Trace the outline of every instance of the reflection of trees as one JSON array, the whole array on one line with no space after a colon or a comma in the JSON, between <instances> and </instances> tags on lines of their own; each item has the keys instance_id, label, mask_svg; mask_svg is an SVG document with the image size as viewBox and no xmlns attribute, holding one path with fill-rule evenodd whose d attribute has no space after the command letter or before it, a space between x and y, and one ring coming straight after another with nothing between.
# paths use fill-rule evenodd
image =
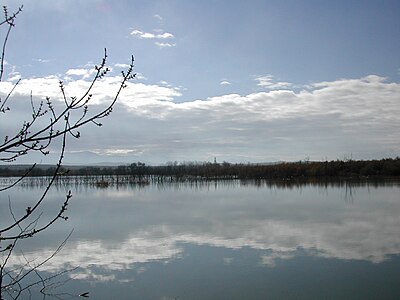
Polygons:
<instances>
[{"instance_id":1,"label":"reflection of trees","mask_svg":"<svg viewBox=\"0 0 400 300\"><path fill-rule=\"evenodd\" d=\"M158 189L168 189L172 187L177 190L182 187L194 189L200 189L204 188L211 189L217 189L220 187L232 187L245 186L263 188L286 189L291 189L300 190L306 187L315 187L321 190L326 190L329 188L340 188L344 189L345 199L350 200L356 188L377 188L385 186L398 186L400 182L397 178L389 179L377 179L366 178L360 179L356 178L352 179L340 178L318 178L283 180L261 179L220 179L194 178L188 177L178 180L174 177L166 176L161 177L152 175L137 177L133 177L129 175L71 175L67 176L57 177L53 184L57 188L66 187L80 189L86 189L91 187L102 188L110 186L115 186L121 188L127 187L143 189L150 185L157 186ZM20 186L28 189L47 186L52 177L44 176L27 176L21 180ZM0 177L0 186L6 186L15 181L14 177ZM107 186L100 185L101 182L106 182Z\"/></svg>"},{"instance_id":2,"label":"reflection of trees","mask_svg":"<svg viewBox=\"0 0 400 300\"><path fill-rule=\"evenodd\" d=\"M345 194L344 198L346 202L353 203L354 201L354 197L353 192L354 194L354 189L352 185L346 182L345 187Z\"/></svg>"}]
</instances>

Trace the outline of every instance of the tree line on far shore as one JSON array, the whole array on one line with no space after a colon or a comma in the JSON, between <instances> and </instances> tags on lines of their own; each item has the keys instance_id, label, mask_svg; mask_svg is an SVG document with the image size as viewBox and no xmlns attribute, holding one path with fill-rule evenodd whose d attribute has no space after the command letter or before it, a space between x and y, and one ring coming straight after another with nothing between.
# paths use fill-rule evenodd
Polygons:
<instances>
[{"instance_id":1,"label":"tree line on far shore","mask_svg":"<svg viewBox=\"0 0 400 300\"><path fill-rule=\"evenodd\" d=\"M169 176L177 178L188 177L210 179L216 178L251 179L279 179L312 178L355 177L395 177L400 176L400 157L377 160L348 160L314 161L284 162L272 164L255 164L231 163L225 162L221 163L201 162L167 163L166 165L154 166L146 165L145 163L137 162L127 165L123 165L110 167L100 166L84 166L80 167L74 166L69 167L65 166L58 172L65 176L128 175L136 177L155 176ZM30 171L28 166L13 167L9 165L7 166L0 166L0 176L4 177L11 176L45 176L54 174L55 167L51 166L39 166Z\"/></svg>"}]
</instances>

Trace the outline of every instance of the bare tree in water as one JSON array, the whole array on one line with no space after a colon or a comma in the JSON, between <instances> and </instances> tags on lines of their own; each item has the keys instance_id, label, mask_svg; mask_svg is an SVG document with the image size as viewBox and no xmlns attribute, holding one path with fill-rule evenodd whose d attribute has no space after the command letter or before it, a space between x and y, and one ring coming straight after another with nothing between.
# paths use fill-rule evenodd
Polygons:
<instances>
[{"instance_id":1,"label":"bare tree in water","mask_svg":"<svg viewBox=\"0 0 400 300\"><path fill-rule=\"evenodd\" d=\"M7 199L11 221L6 224L1 223L0 232L0 299L10 299L25 298L30 295L33 287L38 287L44 297L51 288L53 277L43 277L39 269L56 255L64 245L65 241L48 257L42 258L39 262L26 259L18 268L11 264L16 247L23 240L31 239L52 226L55 222L68 220L66 213L72 195L70 191L60 200L58 212L50 216L43 214L48 192L58 176L62 176L62 166L68 137L79 139L81 135L78 128L92 124L96 126L101 126L101 120L110 115L119 96L128 81L134 78L136 74L133 73L133 56L128 70L122 72L122 78L114 97L106 106L96 111L92 104L93 100L92 91L96 84L101 84L101 80L106 76L110 70L106 65L107 55L106 49L100 63L94 67L94 74L89 86L80 96L68 97L64 83L59 81L59 93L62 104L61 106L48 97L35 104L33 96L27 97L26 104L31 110L26 119L15 132L5 132L1 128L0 133L0 163L5 164L17 161L20 157L34 153L40 153L45 156L49 153L50 146L59 148L59 157L53 174L37 199L26 199L26 207L21 211L16 211L12 205L12 199ZM17 17L22 13L22 7L13 12L9 12L7 7L3 7L3 18L0 22L0 29L3 34L3 40L0 46L1 55L0 68L0 83L4 81L6 63L5 58L7 42L14 27ZM21 81L21 78L10 85L8 90L0 89L0 118L9 118L13 108L13 95ZM5 186L0 186L0 196L16 186L36 168L35 162L24 175L11 181ZM5 197L1 197L0 201L5 201ZM86 297L87 293L80 295Z\"/></svg>"}]
</instances>

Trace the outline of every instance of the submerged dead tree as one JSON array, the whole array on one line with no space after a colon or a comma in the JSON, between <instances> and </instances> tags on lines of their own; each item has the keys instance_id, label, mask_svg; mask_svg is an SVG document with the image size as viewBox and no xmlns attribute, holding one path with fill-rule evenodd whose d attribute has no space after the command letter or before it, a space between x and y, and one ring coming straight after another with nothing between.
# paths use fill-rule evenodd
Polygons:
<instances>
[{"instance_id":1,"label":"submerged dead tree","mask_svg":"<svg viewBox=\"0 0 400 300\"><path fill-rule=\"evenodd\" d=\"M59 210L55 215L45 217L43 213L48 193L55 180L60 176L68 138L78 139L81 137L80 128L90 124L101 126L101 120L110 115L119 96L128 81L134 78L133 67L133 56L128 70L122 72L122 78L114 97L107 105L96 111L92 104L94 98L92 91L110 71L106 64L107 60L107 53L105 49L104 55L100 63L94 67L94 74L88 88L79 96L69 97L63 82L59 80L59 99L54 100L48 97L35 104L34 98L32 95L26 99L26 104L31 111L26 120L21 123L19 129L14 132L5 132L4 127L0 131L0 162L4 164L17 162L20 157L35 153L39 153L45 156L49 154L50 147L58 147L58 161L49 181L37 199L27 199L27 204L23 211L17 211L13 209L12 200L2 196L0 201L8 201L10 220L9 224L0 223L0 299L16 299L28 296L33 286L38 286L45 295L51 278L44 278L40 273L40 267L53 258L63 246L64 242L54 252L50 257L42 258L38 263L27 260L18 267L9 267L18 244L25 240L33 238L41 232L46 230L59 220L68 220L66 213L72 194L68 192L64 199L60 199ZM0 70L0 83L4 81L5 68L6 64L5 58L7 42L16 20L22 11L22 6L17 11L10 13L7 7L3 7L3 18L0 22L0 28L4 38L1 45ZM13 95L18 88L21 78L8 86L7 90L0 86L0 118L8 119L13 109ZM35 169L36 165L34 162L27 172L6 186L0 186L0 196L16 186Z\"/></svg>"}]
</instances>

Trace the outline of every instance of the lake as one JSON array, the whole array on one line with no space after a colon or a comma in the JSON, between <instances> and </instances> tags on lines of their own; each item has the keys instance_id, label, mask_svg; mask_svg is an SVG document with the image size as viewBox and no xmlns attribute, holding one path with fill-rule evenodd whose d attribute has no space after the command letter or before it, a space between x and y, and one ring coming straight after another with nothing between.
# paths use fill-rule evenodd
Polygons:
<instances>
[{"instance_id":1,"label":"lake","mask_svg":"<svg viewBox=\"0 0 400 300\"><path fill-rule=\"evenodd\" d=\"M67 190L71 189L73 195L68 210L69 221L60 220L56 225L33 240L19 244L29 261L49 256L72 230L72 234L61 252L40 269L45 277L67 269L78 267L53 281L63 283L48 290L66 300L88 291L91 299L340 299L400 299L400 181L387 181L378 183L358 182L310 183L297 184L244 181L221 181L112 186L105 188L83 185L53 187L50 192L42 220L48 215L57 211L58 205L64 200ZM4 224L10 221L9 198L15 214L23 213L28 205L26 201L37 197L42 189L36 186L23 186L0 194L0 223ZM22 253L17 252L10 266L16 266L23 258ZM33 299L43 299L40 295L34 293Z\"/></svg>"}]
</instances>

